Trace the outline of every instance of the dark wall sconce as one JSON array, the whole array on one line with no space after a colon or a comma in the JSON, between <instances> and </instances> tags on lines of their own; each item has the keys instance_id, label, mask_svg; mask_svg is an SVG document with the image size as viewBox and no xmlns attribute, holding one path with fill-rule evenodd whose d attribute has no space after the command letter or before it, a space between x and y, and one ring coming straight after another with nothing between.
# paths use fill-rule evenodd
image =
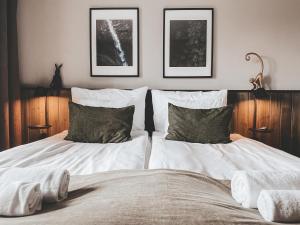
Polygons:
<instances>
[{"instance_id":1,"label":"dark wall sconce","mask_svg":"<svg viewBox=\"0 0 300 225\"><path fill-rule=\"evenodd\" d=\"M257 57L261 65L261 69L259 73L257 74L255 78L251 78L249 81L253 86L252 90L251 91L253 95L254 106L253 119L253 123L252 128L248 129L252 132L252 137L253 139L257 139L257 132L270 132L270 130L267 126L263 127L257 128L257 99L265 99L269 98L269 94L267 92L264 87L263 81L264 77L263 75L264 69L264 64L262 59L260 55L256 53L252 52L248 53L247 53L245 57L246 61L250 61L251 60L251 56L253 56Z\"/></svg>"}]
</instances>

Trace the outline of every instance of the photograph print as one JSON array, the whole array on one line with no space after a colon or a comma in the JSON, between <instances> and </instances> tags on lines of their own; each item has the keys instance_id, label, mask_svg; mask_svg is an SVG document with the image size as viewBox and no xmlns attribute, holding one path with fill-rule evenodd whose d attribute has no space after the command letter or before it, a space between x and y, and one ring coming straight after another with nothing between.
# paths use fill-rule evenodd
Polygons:
<instances>
[{"instance_id":1,"label":"photograph print","mask_svg":"<svg viewBox=\"0 0 300 225\"><path fill-rule=\"evenodd\" d=\"M138 76L138 41L138 8L117 8L102 9L96 8L98 9L90 9L91 29L91 76L116 76L121 77Z\"/></svg>"},{"instance_id":2,"label":"photograph print","mask_svg":"<svg viewBox=\"0 0 300 225\"><path fill-rule=\"evenodd\" d=\"M183 78L212 77L212 58L213 24L213 9L196 9L165 9L164 12L164 77L168 78Z\"/></svg>"}]
</instances>

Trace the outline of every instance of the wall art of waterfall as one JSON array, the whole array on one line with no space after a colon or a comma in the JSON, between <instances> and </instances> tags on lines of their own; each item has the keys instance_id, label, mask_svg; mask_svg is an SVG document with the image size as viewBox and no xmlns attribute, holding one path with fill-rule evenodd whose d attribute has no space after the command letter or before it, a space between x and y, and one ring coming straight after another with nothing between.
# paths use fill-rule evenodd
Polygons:
<instances>
[{"instance_id":1,"label":"wall art of waterfall","mask_svg":"<svg viewBox=\"0 0 300 225\"><path fill-rule=\"evenodd\" d=\"M105 19L107 20L96 20L96 52L97 58L96 60L97 66L133 66L133 21L129 19L117 20Z\"/></svg>"}]
</instances>

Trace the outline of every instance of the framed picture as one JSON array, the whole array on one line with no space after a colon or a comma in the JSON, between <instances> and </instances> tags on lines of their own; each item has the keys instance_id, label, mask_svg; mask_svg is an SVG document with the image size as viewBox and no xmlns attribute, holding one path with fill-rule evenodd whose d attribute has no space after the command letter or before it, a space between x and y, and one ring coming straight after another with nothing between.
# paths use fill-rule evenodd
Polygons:
<instances>
[{"instance_id":1,"label":"framed picture","mask_svg":"<svg viewBox=\"0 0 300 225\"><path fill-rule=\"evenodd\" d=\"M213 69L213 8L189 8L185 9L177 8L169 9L164 9L164 65L163 72L164 78L203 78L212 77Z\"/></svg>"},{"instance_id":2,"label":"framed picture","mask_svg":"<svg viewBox=\"0 0 300 225\"><path fill-rule=\"evenodd\" d=\"M90 66L91 76L96 77L139 77L139 8L90 8Z\"/></svg>"}]
</instances>

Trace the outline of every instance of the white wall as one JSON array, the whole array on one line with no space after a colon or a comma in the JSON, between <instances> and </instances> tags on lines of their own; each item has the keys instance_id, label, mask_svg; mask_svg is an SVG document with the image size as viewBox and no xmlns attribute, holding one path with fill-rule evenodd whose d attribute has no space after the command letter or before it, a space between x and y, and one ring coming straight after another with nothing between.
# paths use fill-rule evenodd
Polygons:
<instances>
[{"instance_id":1,"label":"white wall","mask_svg":"<svg viewBox=\"0 0 300 225\"><path fill-rule=\"evenodd\" d=\"M172 89L247 89L251 86L248 83L249 78L258 72L258 64L244 61L244 55L249 51L254 51L263 54L266 66L267 82L271 84L271 89L300 89L300 0L294 0L143 0L19 0L19 12L18 16L19 30L20 65L21 81L27 85L49 85L54 70L54 62L63 63L63 80L66 87L76 86L92 88L112 87L123 88L133 88L146 85L151 88ZM213 7L215 11L214 74L213 78L201 79L162 79L163 61L163 10L167 7ZM89 70L89 7L140 7L140 62L141 74L139 78L91 78Z\"/></svg>"}]
</instances>

